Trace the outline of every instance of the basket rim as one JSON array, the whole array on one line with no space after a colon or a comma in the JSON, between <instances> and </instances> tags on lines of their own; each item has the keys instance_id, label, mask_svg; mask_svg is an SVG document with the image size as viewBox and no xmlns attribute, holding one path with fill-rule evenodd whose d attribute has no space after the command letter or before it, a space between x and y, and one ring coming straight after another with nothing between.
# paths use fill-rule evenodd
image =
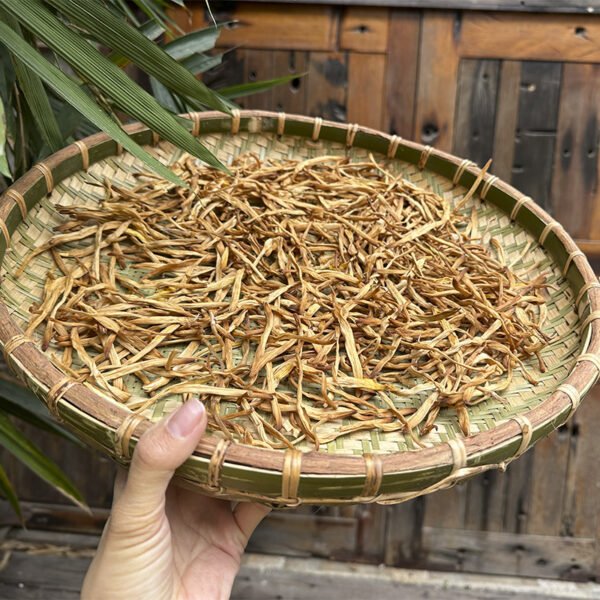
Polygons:
<instances>
[{"instance_id":1,"label":"basket rim","mask_svg":"<svg viewBox=\"0 0 600 600\"><path fill-rule=\"evenodd\" d=\"M578 353L579 359L563 384L546 399L525 414L534 432L534 440L563 423L598 377L600 366L600 293L598 281L587 259L564 229L544 210L516 189L493 175L486 174L477 192L485 198L501 193L514 201L511 218L525 212L530 214L542 230L539 237L544 247L549 240L566 256L566 272L578 271L585 289L578 300L587 300L589 308L584 328L589 326L587 343ZM193 133L202 135L206 127L211 132L234 135L239 131L257 132L316 139L345 140L351 146L370 149L379 154L387 151L388 157L415 163L449 179L467 186L482 172L476 165L443 151L365 127L302 116L258 110L242 110L228 116L219 112L187 113ZM7 363L37 384L46 399L53 389L52 407L60 418L74 411L96 422L114 442L116 458L126 461L132 447L152 423L146 420L133 424L124 445L118 432L132 412L125 407L110 403L80 383L68 385L63 374L33 342L23 339L23 332L11 316L7 306L0 301L0 344L4 349ZM23 197L32 206L49 193L56 182L86 168L95 149L110 145L112 152L90 162L97 162L123 150L104 133L97 133L58 151L30 170L12 185L0 199L0 252L8 231L9 218L18 225L23 219ZM522 424L511 418L502 424L464 439L465 460L462 466L501 465L512 458L525 435ZM455 472L456 455L449 443L441 443L429 448L377 455L384 476L435 470L444 473ZM298 477L333 475L340 477L366 477L366 456L309 451L302 453ZM289 451L253 447L233 442L224 451L219 467L225 464L270 471L286 474ZM202 461L205 467L215 455L218 438L210 437L202 439L191 460ZM127 133L144 136L147 144L158 141L157 136L141 123L125 126ZM79 158L77 167L58 179L55 172L63 162ZM33 201L27 196L37 194ZM582 353L593 358L581 358Z\"/></svg>"}]
</instances>

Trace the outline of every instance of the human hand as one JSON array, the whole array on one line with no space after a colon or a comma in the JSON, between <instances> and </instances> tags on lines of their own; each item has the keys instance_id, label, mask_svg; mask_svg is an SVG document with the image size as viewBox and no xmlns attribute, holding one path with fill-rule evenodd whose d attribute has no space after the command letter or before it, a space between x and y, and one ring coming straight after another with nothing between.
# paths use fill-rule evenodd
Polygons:
<instances>
[{"instance_id":1,"label":"human hand","mask_svg":"<svg viewBox=\"0 0 600 600\"><path fill-rule=\"evenodd\" d=\"M234 579L239 569L242 554L252 532L269 511L268 507L252 503L240 503L234 506L228 501L206 497L169 483L174 472L192 453L206 428L207 419L204 407L199 400L190 400L168 417L157 423L142 436L134 452L128 475L121 474L117 477L112 511L104 531L95 557L85 577L81 596L83 600L149 599L154 600L223 600L229 598Z\"/></svg>"}]
</instances>

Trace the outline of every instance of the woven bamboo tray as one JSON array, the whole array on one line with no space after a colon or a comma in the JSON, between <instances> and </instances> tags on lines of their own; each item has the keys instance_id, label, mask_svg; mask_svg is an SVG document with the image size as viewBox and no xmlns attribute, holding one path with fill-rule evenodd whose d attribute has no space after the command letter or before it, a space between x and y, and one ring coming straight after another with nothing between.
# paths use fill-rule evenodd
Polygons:
<instances>
[{"instance_id":1,"label":"woven bamboo tray","mask_svg":"<svg viewBox=\"0 0 600 600\"><path fill-rule=\"evenodd\" d=\"M181 483L212 495L239 500L256 500L289 507L304 503L396 503L446 487L485 470L504 467L568 419L595 382L600 370L600 286L587 260L561 226L529 198L488 173L467 208L477 205L480 231L499 239L508 258L522 255L528 243L533 243L516 270L536 267L552 274L546 331L553 340L542 352L548 369L536 387L517 374L503 396L503 402L487 401L469 408L472 436L464 438L453 414L439 413L436 429L425 437L428 448L419 448L403 433L358 432L330 443L315 452L301 446L293 450L269 450L229 442L215 435L207 435L177 474ZM23 334L32 304L38 301L51 262L43 253L30 263L21 278L13 276L26 254L46 242L60 218L54 206L100 201L98 182L107 177L126 186L139 164L103 133L68 146L34 167L6 192L0 203L0 341L7 363L64 424L76 432L84 441L126 464L141 433L180 403L180 397L157 403L150 412L135 414L126 407L65 376L42 351L38 339L26 339ZM194 133L225 162L244 152L255 152L261 157L300 158L337 154L360 160L372 155L412 182L441 194L452 202L461 198L480 173L478 166L445 153L369 129L310 118L259 111L236 111L232 117L210 112L191 115ZM180 152L140 125L128 127L134 138L167 163L176 159Z\"/></svg>"}]
</instances>

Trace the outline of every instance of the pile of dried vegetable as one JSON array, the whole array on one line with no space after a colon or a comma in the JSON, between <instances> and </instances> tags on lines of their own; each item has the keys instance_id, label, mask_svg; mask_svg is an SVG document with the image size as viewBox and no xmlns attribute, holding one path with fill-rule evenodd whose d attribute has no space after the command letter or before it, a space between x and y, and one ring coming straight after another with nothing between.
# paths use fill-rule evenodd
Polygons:
<instances>
[{"instance_id":1,"label":"pile of dried vegetable","mask_svg":"<svg viewBox=\"0 0 600 600\"><path fill-rule=\"evenodd\" d=\"M211 428L245 443L282 449L306 440L318 446L358 430L403 431L415 439L431 430L442 407L453 409L466 436L469 431L468 406L498 396L509 384L518 367L532 384L544 365L539 353L547 341L541 330L545 316L543 275L527 281L516 276L494 239L487 245L475 236L476 214L462 214L472 190L455 208L439 195L416 187L372 160L353 163L342 157L262 162L253 155L243 155L232 164L230 175L200 166L186 156L173 168L190 186L182 189L148 174L137 175L137 184L127 190L105 181L105 200L98 206L60 207L65 220L49 243L35 253L50 252L56 265L26 333L42 330L44 346L53 345L57 363L65 371L139 411L172 394L197 394L208 404ZM147 396L132 395L125 383L127 375L138 378ZM401 398L420 398L419 407L409 407ZM523 361L536 355L536 369L525 368Z\"/></svg>"}]
</instances>

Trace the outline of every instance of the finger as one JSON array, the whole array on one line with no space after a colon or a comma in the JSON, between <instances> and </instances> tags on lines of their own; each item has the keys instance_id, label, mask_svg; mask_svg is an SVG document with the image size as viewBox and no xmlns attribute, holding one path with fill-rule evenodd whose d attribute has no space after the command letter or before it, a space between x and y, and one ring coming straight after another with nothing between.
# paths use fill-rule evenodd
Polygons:
<instances>
[{"instance_id":1,"label":"finger","mask_svg":"<svg viewBox=\"0 0 600 600\"><path fill-rule=\"evenodd\" d=\"M115 503L121 496L126 484L127 478L127 471L122 465L117 465L117 470L114 482L113 491L113 503Z\"/></svg>"},{"instance_id":2,"label":"finger","mask_svg":"<svg viewBox=\"0 0 600 600\"><path fill-rule=\"evenodd\" d=\"M233 511L233 515L247 542L254 531L261 521L268 515L271 510L271 508L262 504L245 502L239 502Z\"/></svg>"},{"instance_id":3,"label":"finger","mask_svg":"<svg viewBox=\"0 0 600 600\"><path fill-rule=\"evenodd\" d=\"M165 492L176 468L180 466L193 452L206 428L207 418L204 406L198 399L192 399L184 404L176 411L149 429L140 439L135 449L125 487L119 499L119 508L130 516L154 515L164 507Z\"/></svg>"}]
</instances>

